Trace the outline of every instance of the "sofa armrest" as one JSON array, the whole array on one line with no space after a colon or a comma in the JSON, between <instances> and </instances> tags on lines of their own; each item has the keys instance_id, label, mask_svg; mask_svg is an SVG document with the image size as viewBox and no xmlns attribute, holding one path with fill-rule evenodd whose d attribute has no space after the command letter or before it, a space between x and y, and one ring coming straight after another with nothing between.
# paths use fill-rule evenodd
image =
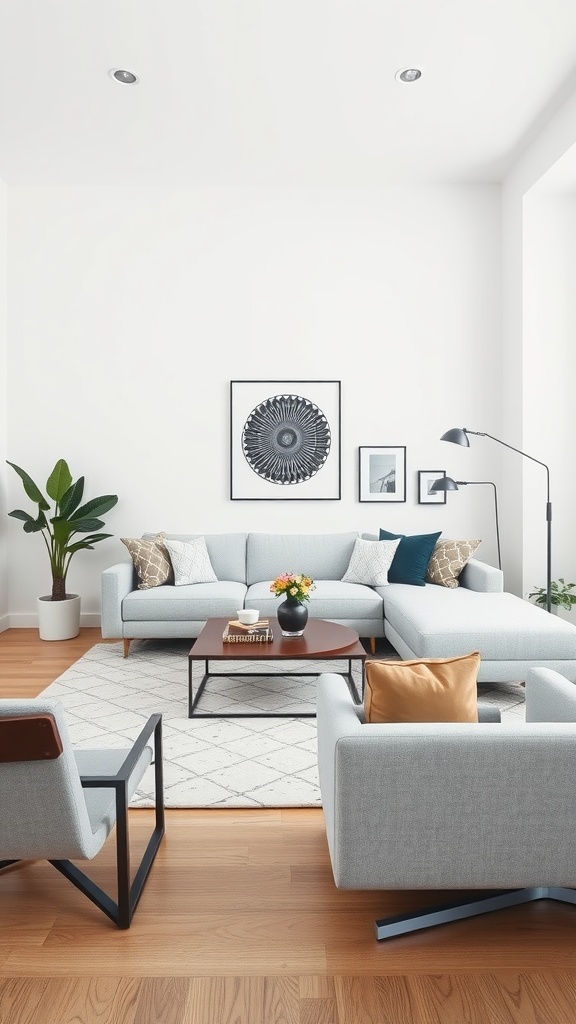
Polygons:
<instances>
[{"instance_id":1,"label":"sofa armrest","mask_svg":"<svg viewBox=\"0 0 576 1024\"><path fill-rule=\"evenodd\" d=\"M103 638L123 638L122 601L136 586L134 567L132 561L122 561L102 571L101 592L101 630Z\"/></svg>"},{"instance_id":2,"label":"sofa armrest","mask_svg":"<svg viewBox=\"0 0 576 1024\"><path fill-rule=\"evenodd\" d=\"M528 669L525 686L526 694L526 722L576 722L576 686L573 682L554 670L542 667Z\"/></svg>"},{"instance_id":3,"label":"sofa armrest","mask_svg":"<svg viewBox=\"0 0 576 1024\"><path fill-rule=\"evenodd\" d=\"M475 559L470 559L462 571L460 578L460 585L473 591L491 593L502 593L504 589L502 570Z\"/></svg>"}]
</instances>

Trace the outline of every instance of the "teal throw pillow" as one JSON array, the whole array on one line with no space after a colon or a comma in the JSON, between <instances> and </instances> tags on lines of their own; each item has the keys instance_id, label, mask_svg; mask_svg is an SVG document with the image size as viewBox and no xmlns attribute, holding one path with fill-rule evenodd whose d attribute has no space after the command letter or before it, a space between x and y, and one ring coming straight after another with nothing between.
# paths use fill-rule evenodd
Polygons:
<instances>
[{"instance_id":1,"label":"teal throw pillow","mask_svg":"<svg viewBox=\"0 0 576 1024\"><path fill-rule=\"evenodd\" d=\"M400 538L400 542L398 546L388 573L389 583L400 583L417 586L424 586L426 582L427 567L436 543L441 535L441 531L427 535L414 535L410 536L392 533L380 528L379 540L392 540Z\"/></svg>"}]
</instances>

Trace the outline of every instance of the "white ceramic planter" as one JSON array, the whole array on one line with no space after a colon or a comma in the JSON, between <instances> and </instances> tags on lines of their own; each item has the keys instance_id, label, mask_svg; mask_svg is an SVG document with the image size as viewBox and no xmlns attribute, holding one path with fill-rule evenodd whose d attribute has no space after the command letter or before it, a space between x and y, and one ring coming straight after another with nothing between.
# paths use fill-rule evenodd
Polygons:
<instances>
[{"instance_id":1,"label":"white ceramic planter","mask_svg":"<svg viewBox=\"0 0 576 1024\"><path fill-rule=\"evenodd\" d=\"M65 640L78 636L80 629L80 596L71 594L63 601L52 601L51 596L42 596L37 599L39 634L42 640Z\"/></svg>"}]
</instances>

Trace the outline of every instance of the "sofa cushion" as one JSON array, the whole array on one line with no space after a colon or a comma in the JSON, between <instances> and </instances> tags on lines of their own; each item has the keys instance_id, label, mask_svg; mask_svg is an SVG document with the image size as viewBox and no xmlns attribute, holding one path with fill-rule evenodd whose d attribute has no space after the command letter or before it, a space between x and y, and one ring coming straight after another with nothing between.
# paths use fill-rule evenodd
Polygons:
<instances>
[{"instance_id":1,"label":"sofa cushion","mask_svg":"<svg viewBox=\"0 0 576 1024\"><path fill-rule=\"evenodd\" d=\"M477 651L460 657L443 659L399 661L382 661L370 660L366 662L365 715L367 723L429 722L477 722L477 679L481 659Z\"/></svg>"},{"instance_id":2,"label":"sofa cushion","mask_svg":"<svg viewBox=\"0 0 576 1024\"><path fill-rule=\"evenodd\" d=\"M138 588L142 590L151 589L168 583L172 583L174 578L172 566L164 542L166 538L166 534L162 532L150 537L136 538L121 538L121 542L125 544L131 556L139 578Z\"/></svg>"},{"instance_id":3,"label":"sofa cushion","mask_svg":"<svg viewBox=\"0 0 576 1024\"><path fill-rule=\"evenodd\" d=\"M248 585L264 581L271 581L283 572L302 572L316 580L341 580L347 568L358 533L349 532L334 534L277 534L249 533L247 540L246 579Z\"/></svg>"},{"instance_id":4,"label":"sofa cushion","mask_svg":"<svg viewBox=\"0 0 576 1024\"><path fill-rule=\"evenodd\" d=\"M346 571L341 581L372 586L388 586L388 573L397 548L400 543L400 539L391 540L373 541L356 538L354 548Z\"/></svg>"},{"instance_id":5,"label":"sofa cushion","mask_svg":"<svg viewBox=\"0 0 576 1024\"><path fill-rule=\"evenodd\" d=\"M175 540L165 539L165 546L169 554L174 572L174 582L176 586L203 583L217 582L217 578L211 563L206 544L205 538L201 536L187 542Z\"/></svg>"},{"instance_id":6,"label":"sofa cushion","mask_svg":"<svg viewBox=\"0 0 576 1024\"><path fill-rule=\"evenodd\" d=\"M576 634L573 624L548 613L510 593L485 593L472 591L465 588L451 589L427 584L424 589L397 584L381 589L384 602L384 616L417 658L451 657L464 654L472 650L479 650L482 661L534 661L542 664L549 660L576 660Z\"/></svg>"},{"instance_id":7,"label":"sofa cushion","mask_svg":"<svg viewBox=\"0 0 576 1024\"><path fill-rule=\"evenodd\" d=\"M315 580L316 587L306 604L310 617L341 621L359 620L383 624L383 610L382 597L373 589L367 586L339 581ZM275 615L280 601L270 593L270 582L260 582L249 587L246 594L245 603L247 607L257 608L263 616ZM381 630L373 635L381 635Z\"/></svg>"},{"instance_id":8,"label":"sofa cushion","mask_svg":"<svg viewBox=\"0 0 576 1024\"><path fill-rule=\"evenodd\" d=\"M246 589L244 584L228 581L220 581L215 583L197 584L185 586L165 586L151 590L134 590L122 600L122 618L124 622L140 621L175 622L204 621L212 617L222 617L235 618L237 610L243 606Z\"/></svg>"},{"instance_id":9,"label":"sofa cushion","mask_svg":"<svg viewBox=\"0 0 576 1024\"><path fill-rule=\"evenodd\" d=\"M399 583L420 586L425 586L428 565L436 543L441 535L441 531L432 534L412 535L396 534L380 529L379 540L388 540L400 538L400 543L395 553L388 575L388 583Z\"/></svg>"},{"instance_id":10,"label":"sofa cushion","mask_svg":"<svg viewBox=\"0 0 576 1024\"><path fill-rule=\"evenodd\" d=\"M459 587L459 577L464 567L480 545L481 540L443 540L437 542L432 553L428 566L426 577L427 582L454 589Z\"/></svg>"}]
</instances>

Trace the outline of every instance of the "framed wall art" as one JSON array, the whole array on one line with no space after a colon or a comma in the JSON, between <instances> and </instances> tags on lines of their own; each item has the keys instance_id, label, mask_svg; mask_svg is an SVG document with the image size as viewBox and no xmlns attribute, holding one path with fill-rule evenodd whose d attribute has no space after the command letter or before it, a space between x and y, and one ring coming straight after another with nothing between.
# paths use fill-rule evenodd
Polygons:
<instances>
[{"instance_id":1,"label":"framed wall art","mask_svg":"<svg viewBox=\"0 0 576 1024\"><path fill-rule=\"evenodd\" d=\"M445 470L420 470L418 473L418 504L431 504L446 503L446 490L432 491L430 489L435 480L446 477Z\"/></svg>"},{"instance_id":2,"label":"framed wall art","mask_svg":"<svg viewBox=\"0 0 576 1024\"><path fill-rule=\"evenodd\" d=\"M359 450L359 502L406 502L406 446L383 446L371 447L361 446Z\"/></svg>"},{"instance_id":3,"label":"framed wall art","mask_svg":"<svg viewBox=\"0 0 576 1024\"><path fill-rule=\"evenodd\" d=\"M230 500L341 500L341 382L332 380L236 380L230 382Z\"/></svg>"}]
</instances>

